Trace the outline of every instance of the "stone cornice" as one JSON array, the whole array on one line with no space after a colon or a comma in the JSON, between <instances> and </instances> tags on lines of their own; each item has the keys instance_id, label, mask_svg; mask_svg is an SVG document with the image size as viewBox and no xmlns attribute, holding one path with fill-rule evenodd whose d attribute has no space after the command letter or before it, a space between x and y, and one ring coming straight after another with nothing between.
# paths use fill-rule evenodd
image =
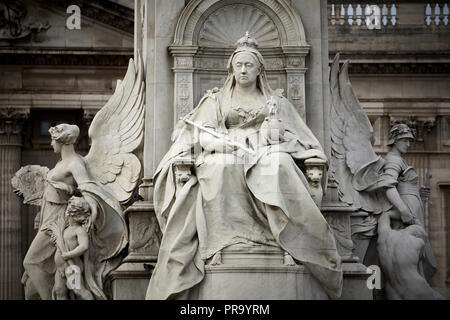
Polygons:
<instances>
[{"instance_id":1,"label":"stone cornice","mask_svg":"<svg viewBox=\"0 0 450 320\"><path fill-rule=\"evenodd\" d=\"M87 1L89 0L33 0L43 7L48 7L66 12L67 7L71 5L76 5L80 7L82 15L97 22L105 24L126 33L133 35L134 31L134 11L131 9L109 1L105 0Z\"/></svg>"},{"instance_id":2,"label":"stone cornice","mask_svg":"<svg viewBox=\"0 0 450 320\"><path fill-rule=\"evenodd\" d=\"M450 56L447 52L443 53L438 53L424 52L415 54L413 53L391 53L371 52L360 53L348 52L340 53L340 62L350 60L349 70L349 74L365 74L363 75L373 74L437 74L441 75L446 74L450 75ZM337 52L330 51L329 55L330 63Z\"/></svg>"},{"instance_id":3,"label":"stone cornice","mask_svg":"<svg viewBox=\"0 0 450 320\"><path fill-rule=\"evenodd\" d=\"M125 67L128 65L129 59L133 56L133 52L131 51L127 54L115 54L111 53L107 54L100 54L96 53L92 54L78 54L73 52L69 53L60 53L56 54L52 53L4 53L0 54L0 65L57 65L80 66L102 66Z\"/></svg>"},{"instance_id":4,"label":"stone cornice","mask_svg":"<svg viewBox=\"0 0 450 320\"><path fill-rule=\"evenodd\" d=\"M349 74L365 74L363 75L372 74L438 74L440 75L445 74L450 75L450 63L363 63L352 63L349 67Z\"/></svg>"}]
</instances>

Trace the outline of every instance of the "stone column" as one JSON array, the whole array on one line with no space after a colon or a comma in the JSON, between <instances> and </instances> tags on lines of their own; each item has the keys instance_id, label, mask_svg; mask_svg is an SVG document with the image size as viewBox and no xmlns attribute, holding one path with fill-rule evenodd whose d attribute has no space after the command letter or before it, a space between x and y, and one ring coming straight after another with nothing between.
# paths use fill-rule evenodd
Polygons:
<instances>
[{"instance_id":1,"label":"stone column","mask_svg":"<svg viewBox=\"0 0 450 320\"><path fill-rule=\"evenodd\" d=\"M330 158L330 151L331 149L329 129L330 97L329 93L328 68L329 63L328 52L328 31L327 4L327 0L311 0L307 1L297 0L291 0L292 6L296 9L302 20L305 31L307 43L312 47L306 59L306 65L307 71L305 77L306 113L306 122L322 145L328 158Z\"/></svg>"},{"instance_id":2,"label":"stone column","mask_svg":"<svg viewBox=\"0 0 450 320\"><path fill-rule=\"evenodd\" d=\"M22 264L21 239L21 199L12 192L11 179L16 171L20 169L21 165L22 129L22 124L29 114L29 109L11 109L1 108L0 113L0 216L0 300L7 299L23 299L23 291L21 280L23 271Z\"/></svg>"},{"instance_id":3,"label":"stone column","mask_svg":"<svg viewBox=\"0 0 450 320\"><path fill-rule=\"evenodd\" d=\"M184 116L192 110L194 106L194 90L193 86L194 76L194 57L198 49L197 45L188 47L184 46L170 46L169 50L174 59L174 65L173 70L175 79L174 96L174 125L178 122L179 118Z\"/></svg>"},{"instance_id":4,"label":"stone column","mask_svg":"<svg viewBox=\"0 0 450 320\"><path fill-rule=\"evenodd\" d=\"M146 95L145 132L144 149L144 182L140 189L140 194L146 200L151 201L153 192L151 178L159 163L171 145L171 134L173 129L174 115L173 111L174 95L174 75L172 70L173 64L167 48L173 43L176 24L180 14L185 5L185 0L140 0L145 2L143 7L138 11L134 15L145 14L141 19L142 23L142 38L143 58L145 69ZM134 37L141 37L139 33Z\"/></svg>"},{"instance_id":5,"label":"stone column","mask_svg":"<svg viewBox=\"0 0 450 320\"><path fill-rule=\"evenodd\" d=\"M299 113L302 118L306 121L306 109L305 104L306 100L305 91L305 74L307 70L305 67L305 58L309 52L309 48L295 47L289 46L291 47L283 47L283 52L286 57L286 68L285 68L287 76L287 90L286 95L287 97Z\"/></svg>"}]
</instances>

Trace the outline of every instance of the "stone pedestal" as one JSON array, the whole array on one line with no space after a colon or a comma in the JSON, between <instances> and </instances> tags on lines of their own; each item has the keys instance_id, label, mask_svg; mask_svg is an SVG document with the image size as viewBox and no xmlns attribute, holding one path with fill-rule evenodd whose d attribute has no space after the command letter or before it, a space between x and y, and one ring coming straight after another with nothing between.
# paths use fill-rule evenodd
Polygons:
<instances>
[{"instance_id":1,"label":"stone pedestal","mask_svg":"<svg viewBox=\"0 0 450 320\"><path fill-rule=\"evenodd\" d=\"M131 262L124 262L110 274L112 296L113 300L144 300L151 275L155 263Z\"/></svg>"},{"instance_id":2,"label":"stone pedestal","mask_svg":"<svg viewBox=\"0 0 450 320\"><path fill-rule=\"evenodd\" d=\"M207 300L211 299L216 300L329 300L328 296L317 279L302 265L290 265L290 259L286 259L286 255L280 248L272 247L251 247L243 245L237 245L223 250L219 258L213 257L214 262L207 261L204 280L189 293L189 299ZM372 300L372 290L368 289L366 282L369 274L366 267L359 263L347 262L342 264L344 276L343 291L340 300Z\"/></svg>"},{"instance_id":3,"label":"stone pedestal","mask_svg":"<svg viewBox=\"0 0 450 320\"><path fill-rule=\"evenodd\" d=\"M367 288L367 280L371 273L360 261L357 255L353 253L354 245L351 236L351 215L355 212L355 208L349 206L339 200L337 185L331 176L328 182L327 192L322 203L321 210L332 230L335 237L337 249L343 262L342 266L344 274L344 281L342 294L340 300L373 300L373 292Z\"/></svg>"},{"instance_id":4,"label":"stone pedestal","mask_svg":"<svg viewBox=\"0 0 450 320\"><path fill-rule=\"evenodd\" d=\"M12 192L11 179L16 171L21 168L22 127L23 121L28 117L29 109L0 109L0 207L0 300L7 299L23 299L23 291L21 280L23 271L22 264L21 239L21 201L19 197Z\"/></svg>"},{"instance_id":5,"label":"stone pedestal","mask_svg":"<svg viewBox=\"0 0 450 320\"><path fill-rule=\"evenodd\" d=\"M367 279L371 274L365 266L360 263L354 262L344 262L342 266L344 274L344 280L342 294L339 300L373 300L373 290L369 289L367 285Z\"/></svg>"},{"instance_id":6,"label":"stone pedestal","mask_svg":"<svg viewBox=\"0 0 450 320\"><path fill-rule=\"evenodd\" d=\"M205 267L205 278L198 286L191 290L190 298L202 300L207 300L211 299L220 300L327 300L328 296L320 284L303 265L293 265L285 264L284 253L280 248L272 247L256 247L235 246L222 251L221 264L215 265L210 264Z\"/></svg>"},{"instance_id":7,"label":"stone pedestal","mask_svg":"<svg viewBox=\"0 0 450 320\"><path fill-rule=\"evenodd\" d=\"M113 298L115 300L139 300L144 299L151 273L156 263L157 257L162 236L159 227L154 211L152 203L148 201L137 201L124 212L129 228L129 241L128 254L119 267L111 273L110 279Z\"/></svg>"}]
</instances>

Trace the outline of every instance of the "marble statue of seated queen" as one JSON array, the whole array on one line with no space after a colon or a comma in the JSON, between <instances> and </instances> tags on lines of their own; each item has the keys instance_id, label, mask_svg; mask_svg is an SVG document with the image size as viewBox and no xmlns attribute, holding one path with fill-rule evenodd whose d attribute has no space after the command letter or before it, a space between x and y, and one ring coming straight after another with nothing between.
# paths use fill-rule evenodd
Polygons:
<instances>
[{"instance_id":1,"label":"marble statue of seated queen","mask_svg":"<svg viewBox=\"0 0 450 320\"><path fill-rule=\"evenodd\" d=\"M268 84L263 57L257 49L257 42L247 34L237 42L237 48L227 62L228 75L223 88L208 90L195 109L178 122L173 135L173 144L159 165L154 176L154 207L163 235L157 262L147 290L146 299L171 299L194 298L188 293L205 280L205 268L221 263L221 253L234 247L239 248L275 250L285 253L285 265L302 265L313 275L331 299L339 297L342 290L342 274L341 263L332 232L313 197L313 191L305 175L307 168L311 165L325 169L327 160L319 142L288 100L282 96L281 90L272 90ZM325 187L326 172L323 172L321 185Z\"/></svg>"}]
</instances>

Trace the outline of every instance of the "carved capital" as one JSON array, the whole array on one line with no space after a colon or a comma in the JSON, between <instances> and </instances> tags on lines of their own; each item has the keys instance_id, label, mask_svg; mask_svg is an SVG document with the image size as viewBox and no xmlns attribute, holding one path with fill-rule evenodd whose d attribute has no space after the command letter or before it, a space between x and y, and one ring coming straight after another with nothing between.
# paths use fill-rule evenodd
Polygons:
<instances>
[{"instance_id":1,"label":"carved capital","mask_svg":"<svg viewBox=\"0 0 450 320\"><path fill-rule=\"evenodd\" d=\"M174 68L179 69L192 69L194 66L194 58L189 56L178 56L174 57Z\"/></svg>"},{"instance_id":2,"label":"carved capital","mask_svg":"<svg viewBox=\"0 0 450 320\"><path fill-rule=\"evenodd\" d=\"M21 135L23 122L28 118L30 110L27 108L0 108L0 145L9 145L22 146L22 137Z\"/></svg>"},{"instance_id":3,"label":"carved capital","mask_svg":"<svg viewBox=\"0 0 450 320\"><path fill-rule=\"evenodd\" d=\"M419 116L420 117L414 116L390 116L390 122L391 126L399 123L403 123L409 126L413 131L416 137L416 141L420 142L424 141L424 133L430 134L432 130L436 124L436 117L434 116L427 117Z\"/></svg>"}]
</instances>

